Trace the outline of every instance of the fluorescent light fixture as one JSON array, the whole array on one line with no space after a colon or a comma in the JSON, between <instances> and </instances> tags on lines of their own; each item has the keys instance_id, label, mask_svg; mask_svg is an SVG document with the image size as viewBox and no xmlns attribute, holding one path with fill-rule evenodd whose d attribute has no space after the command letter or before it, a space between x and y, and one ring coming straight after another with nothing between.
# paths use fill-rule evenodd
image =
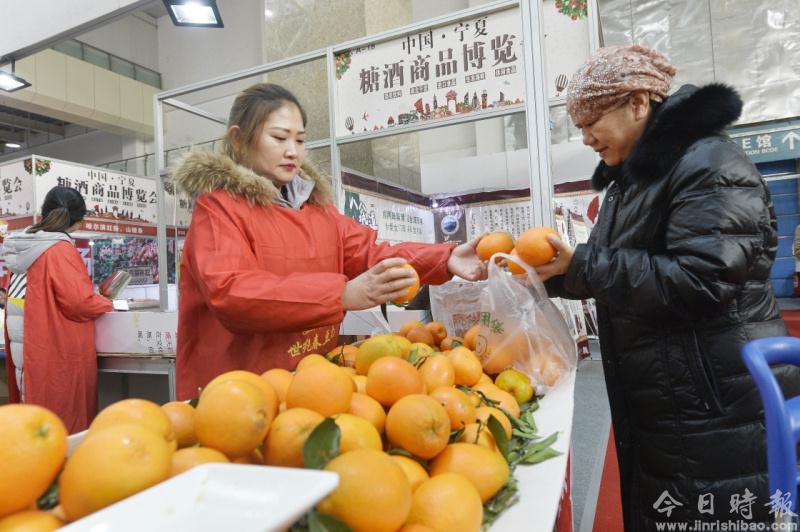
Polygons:
<instances>
[{"instance_id":1,"label":"fluorescent light fixture","mask_svg":"<svg viewBox=\"0 0 800 532\"><path fill-rule=\"evenodd\" d=\"M0 90L11 92L22 89L31 85L28 81L11 73L0 70Z\"/></svg>"},{"instance_id":2,"label":"fluorescent light fixture","mask_svg":"<svg viewBox=\"0 0 800 532\"><path fill-rule=\"evenodd\" d=\"M11 148L16 149L21 148L21 145L17 143L11 142L5 142L5 146L8 148Z\"/></svg>"},{"instance_id":3,"label":"fluorescent light fixture","mask_svg":"<svg viewBox=\"0 0 800 532\"><path fill-rule=\"evenodd\" d=\"M178 26L197 27L213 27L220 28L224 26L215 0L163 0L165 6L174 25Z\"/></svg>"}]
</instances>

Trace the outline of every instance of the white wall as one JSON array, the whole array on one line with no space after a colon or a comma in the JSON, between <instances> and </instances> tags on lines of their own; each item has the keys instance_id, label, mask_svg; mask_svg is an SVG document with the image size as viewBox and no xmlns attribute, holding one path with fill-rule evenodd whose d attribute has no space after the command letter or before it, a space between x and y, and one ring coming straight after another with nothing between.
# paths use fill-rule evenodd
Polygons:
<instances>
[{"instance_id":1,"label":"white wall","mask_svg":"<svg viewBox=\"0 0 800 532\"><path fill-rule=\"evenodd\" d=\"M68 33L75 28L89 25L135 4L142 3L141 0L25 0L2 0L2 19L4 23L0 32L0 57L20 51L57 36Z\"/></svg>"},{"instance_id":2,"label":"white wall","mask_svg":"<svg viewBox=\"0 0 800 532\"><path fill-rule=\"evenodd\" d=\"M6 160L14 159L32 154L64 160L89 165L95 165L111 161L119 160L124 157L126 143L134 142L117 135L96 130L89 133L76 136L24 150L18 150L5 156Z\"/></svg>"},{"instance_id":3,"label":"white wall","mask_svg":"<svg viewBox=\"0 0 800 532\"><path fill-rule=\"evenodd\" d=\"M218 29L175 27L167 16L158 18L159 64L162 75L162 85L165 90L180 87L259 65L264 63L263 41L264 9L263 0L219 0L218 5L225 28ZM165 123L165 144L168 148L203 142L220 137L224 130L221 125L178 111L167 108ZM196 93L179 99L226 119L233 99L241 90L261 80L260 76Z\"/></svg>"},{"instance_id":4,"label":"white wall","mask_svg":"<svg viewBox=\"0 0 800 532\"><path fill-rule=\"evenodd\" d=\"M112 54L155 71L159 71L158 58L159 60L158 30L156 20L143 12L123 18L96 29L74 37L78 40Z\"/></svg>"},{"instance_id":5,"label":"white wall","mask_svg":"<svg viewBox=\"0 0 800 532\"><path fill-rule=\"evenodd\" d=\"M159 65L162 72L162 84L165 89L173 88L208 79L261 64L263 60L262 41L262 29L264 17L263 0L219 0L218 5L225 28L194 28L173 26L167 15L158 19Z\"/></svg>"}]
</instances>

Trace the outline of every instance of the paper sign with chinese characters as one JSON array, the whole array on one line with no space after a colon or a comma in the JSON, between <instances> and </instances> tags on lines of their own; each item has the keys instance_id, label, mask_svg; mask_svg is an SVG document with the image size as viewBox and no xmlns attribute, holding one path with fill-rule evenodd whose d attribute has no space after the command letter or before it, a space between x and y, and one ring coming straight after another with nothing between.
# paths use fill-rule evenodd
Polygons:
<instances>
[{"instance_id":1,"label":"paper sign with chinese characters","mask_svg":"<svg viewBox=\"0 0 800 532\"><path fill-rule=\"evenodd\" d=\"M422 120L434 119L521 103L525 100L521 23L519 9L515 8L406 35L395 40L348 50L336 55L337 136L404 125Z\"/></svg>"}]
</instances>

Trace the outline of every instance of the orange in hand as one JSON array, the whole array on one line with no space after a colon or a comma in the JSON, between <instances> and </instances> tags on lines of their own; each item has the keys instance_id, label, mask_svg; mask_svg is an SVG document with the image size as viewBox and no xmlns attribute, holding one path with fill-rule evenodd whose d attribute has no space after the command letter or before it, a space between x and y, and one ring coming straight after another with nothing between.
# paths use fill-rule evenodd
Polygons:
<instances>
[{"instance_id":1,"label":"orange in hand","mask_svg":"<svg viewBox=\"0 0 800 532\"><path fill-rule=\"evenodd\" d=\"M396 304L401 304L405 303L409 301L416 295L419 290L420 286L420 281L419 276L415 269L409 264L407 263L402 266L397 267L409 269L413 272L413 276L415 281L412 285L408 287L403 295L396 299L391 301Z\"/></svg>"},{"instance_id":2,"label":"orange in hand","mask_svg":"<svg viewBox=\"0 0 800 532\"><path fill-rule=\"evenodd\" d=\"M556 231L549 227L534 227L525 231L518 239L516 243L515 249L520 258L529 265L534 267L543 265L550 261L556 254L556 250L546 238L550 235L561 237Z\"/></svg>"},{"instance_id":3,"label":"orange in hand","mask_svg":"<svg viewBox=\"0 0 800 532\"><path fill-rule=\"evenodd\" d=\"M514 240L510 233L503 231L487 233L479 242L476 248L477 256L483 261L487 261L496 253L510 253L514 247Z\"/></svg>"}]
</instances>

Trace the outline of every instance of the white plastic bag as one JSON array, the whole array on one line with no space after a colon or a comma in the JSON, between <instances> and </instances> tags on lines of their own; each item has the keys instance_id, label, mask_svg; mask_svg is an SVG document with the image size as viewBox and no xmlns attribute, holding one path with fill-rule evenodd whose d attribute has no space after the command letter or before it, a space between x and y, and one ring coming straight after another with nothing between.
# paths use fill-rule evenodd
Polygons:
<instances>
[{"instance_id":1,"label":"white plastic bag","mask_svg":"<svg viewBox=\"0 0 800 532\"><path fill-rule=\"evenodd\" d=\"M481 293L479 327L475 349L487 374L495 374L507 368L512 367L527 374L535 385L537 394L544 393L557 384L562 377L575 368L577 361L577 348L561 313L550 300L542 283L533 269L512 256L498 253L489 260L488 284ZM523 275L513 276L495 262L499 258L515 262L527 272Z\"/></svg>"},{"instance_id":2,"label":"white plastic bag","mask_svg":"<svg viewBox=\"0 0 800 532\"><path fill-rule=\"evenodd\" d=\"M483 282L470 282L459 280L451 280L441 285L429 287L431 310L433 320L444 324L450 335L463 338L465 332L479 321L479 303L482 292L487 283Z\"/></svg>"}]
</instances>

